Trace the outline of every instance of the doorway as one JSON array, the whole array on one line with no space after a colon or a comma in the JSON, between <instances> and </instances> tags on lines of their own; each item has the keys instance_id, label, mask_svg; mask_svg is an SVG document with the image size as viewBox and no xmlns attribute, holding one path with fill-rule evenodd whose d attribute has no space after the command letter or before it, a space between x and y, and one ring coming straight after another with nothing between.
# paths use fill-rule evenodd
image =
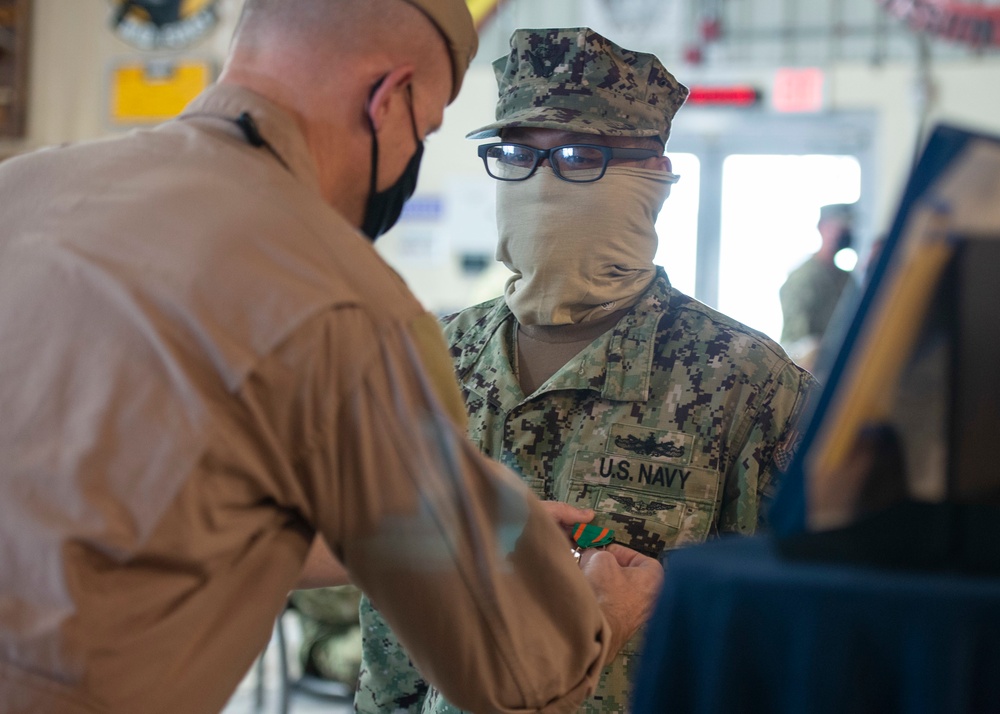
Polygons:
<instances>
[{"instance_id":1,"label":"doorway","mask_svg":"<svg viewBox=\"0 0 1000 714\"><path fill-rule=\"evenodd\" d=\"M667 148L677 174L681 176L656 223L661 242L656 262L665 266L674 287L777 340L782 327L778 290L788 273L819 247L816 223L820 206L829 203L856 203L858 250L862 255L874 238L870 206L876 205L873 149L874 117L866 112L813 115L778 115L761 112L719 111L696 108L685 111L683 127L677 125Z\"/></svg>"}]
</instances>

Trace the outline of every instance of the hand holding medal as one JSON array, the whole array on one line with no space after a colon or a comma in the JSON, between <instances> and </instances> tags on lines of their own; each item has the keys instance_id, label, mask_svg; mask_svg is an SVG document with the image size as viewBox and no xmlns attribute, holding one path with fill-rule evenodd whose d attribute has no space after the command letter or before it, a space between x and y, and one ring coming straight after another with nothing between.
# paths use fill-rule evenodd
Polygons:
<instances>
[{"instance_id":1,"label":"hand holding medal","mask_svg":"<svg viewBox=\"0 0 1000 714\"><path fill-rule=\"evenodd\" d=\"M583 550L587 548L603 548L614 541L614 531L608 528L590 524L580 523L572 524L571 536L576 546L571 552L579 565Z\"/></svg>"}]
</instances>

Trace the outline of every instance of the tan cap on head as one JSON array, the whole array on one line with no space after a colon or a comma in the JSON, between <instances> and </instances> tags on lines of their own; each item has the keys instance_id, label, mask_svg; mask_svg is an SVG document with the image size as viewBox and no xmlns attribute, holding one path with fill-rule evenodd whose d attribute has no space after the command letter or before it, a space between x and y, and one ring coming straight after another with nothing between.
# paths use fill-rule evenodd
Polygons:
<instances>
[{"instance_id":1,"label":"tan cap on head","mask_svg":"<svg viewBox=\"0 0 1000 714\"><path fill-rule=\"evenodd\" d=\"M445 41L451 58L453 79L451 102L457 97L466 71L478 48L478 36L465 0L404 0L424 13L435 25Z\"/></svg>"}]
</instances>

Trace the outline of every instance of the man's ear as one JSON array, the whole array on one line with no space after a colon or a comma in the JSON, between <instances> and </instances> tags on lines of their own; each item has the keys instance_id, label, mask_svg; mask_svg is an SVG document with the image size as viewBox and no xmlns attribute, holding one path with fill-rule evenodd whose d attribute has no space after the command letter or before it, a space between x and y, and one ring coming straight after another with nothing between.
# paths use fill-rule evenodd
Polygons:
<instances>
[{"instance_id":1,"label":"man's ear","mask_svg":"<svg viewBox=\"0 0 1000 714\"><path fill-rule=\"evenodd\" d=\"M399 96L403 96L398 92L412 82L414 71L413 65L403 65L394 69L383 77L373 90L366 107L367 112L376 131L380 129L391 108L392 101Z\"/></svg>"}]
</instances>

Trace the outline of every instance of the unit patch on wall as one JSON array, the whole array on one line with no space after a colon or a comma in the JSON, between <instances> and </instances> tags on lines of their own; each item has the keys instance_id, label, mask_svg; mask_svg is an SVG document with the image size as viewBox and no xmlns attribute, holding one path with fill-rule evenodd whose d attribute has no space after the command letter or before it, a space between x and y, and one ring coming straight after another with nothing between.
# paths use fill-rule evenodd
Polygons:
<instances>
[{"instance_id":1,"label":"unit patch on wall","mask_svg":"<svg viewBox=\"0 0 1000 714\"><path fill-rule=\"evenodd\" d=\"M175 49L187 47L207 34L218 22L217 6L219 0L112 0L115 7L111 21L112 27L120 38L142 50Z\"/></svg>"}]
</instances>

